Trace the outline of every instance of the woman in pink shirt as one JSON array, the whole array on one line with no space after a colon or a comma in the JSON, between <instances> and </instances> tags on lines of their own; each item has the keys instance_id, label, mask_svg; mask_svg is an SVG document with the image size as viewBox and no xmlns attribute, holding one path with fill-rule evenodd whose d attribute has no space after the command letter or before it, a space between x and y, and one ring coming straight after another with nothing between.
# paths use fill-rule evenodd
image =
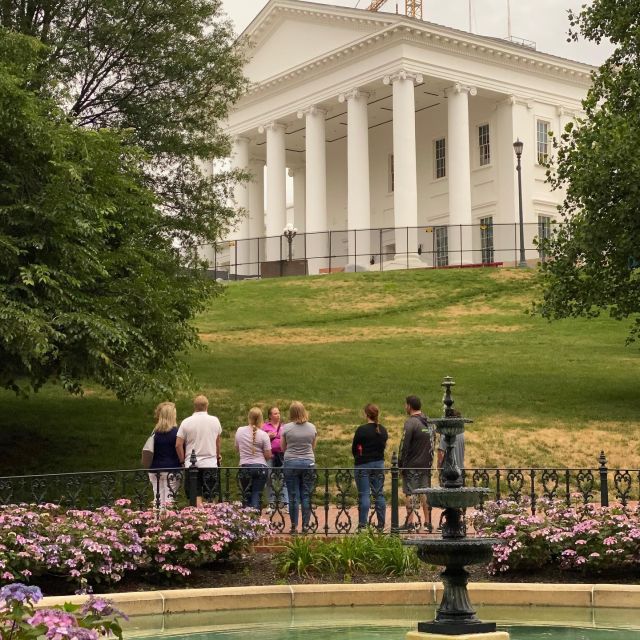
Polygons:
<instances>
[{"instance_id":1,"label":"woman in pink shirt","mask_svg":"<svg viewBox=\"0 0 640 640\"><path fill-rule=\"evenodd\" d=\"M242 491L242 500L243 506L248 506L260 510L260 498L268 478L268 467L267 463L271 458L271 444L268 436L261 428L263 421L261 408L253 407L249 412L248 417L249 425L238 427L235 437L235 446L240 455L240 467L238 475Z\"/></svg>"},{"instance_id":2,"label":"woman in pink shirt","mask_svg":"<svg viewBox=\"0 0 640 640\"><path fill-rule=\"evenodd\" d=\"M282 469L283 465L284 453L281 446L281 430L284 425L281 421L280 411L277 406L269 407L268 416L268 420L262 427L270 439L271 445L272 457L268 465L272 468ZM289 501L286 485L284 482L282 470L272 473L271 471L268 484L269 492L269 508L266 512L270 514L275 512L276 506L281 509L287 510Z\"/></svg>"}]
</instances>

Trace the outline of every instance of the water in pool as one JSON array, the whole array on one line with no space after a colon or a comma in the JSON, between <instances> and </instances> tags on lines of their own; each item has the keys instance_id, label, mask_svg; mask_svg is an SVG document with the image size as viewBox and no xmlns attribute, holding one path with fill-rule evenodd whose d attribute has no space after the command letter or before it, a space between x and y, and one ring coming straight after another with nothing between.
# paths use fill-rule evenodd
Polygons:
<instances>
[{"instance_id":1,"label":"water in pool","mask_svg":"<svg viewBox=\"0 0 640 640\"><path fill-rule=\"evenodd\" d=\"M129 639L149 640L403 640L407 631L416 629L418 620L434 619L434 607L415 606L399 607L340 607L249 610L140 617L132 619L125 627L125 637ZM512 640L637 640L640 636L640 612L624 609L592 609L549 607L477 607L480 619L497 621L499 630L508 630Z\"/></svg>"}]
</instances>

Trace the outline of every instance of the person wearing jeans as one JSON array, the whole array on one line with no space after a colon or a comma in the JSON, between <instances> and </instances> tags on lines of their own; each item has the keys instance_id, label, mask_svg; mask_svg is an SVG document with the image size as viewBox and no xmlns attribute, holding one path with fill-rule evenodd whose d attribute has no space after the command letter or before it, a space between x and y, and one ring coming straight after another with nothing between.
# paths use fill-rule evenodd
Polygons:
<instances>
[{"instance_id":1,"label":"person wearing jeans","mask_svg":"<svg viewBox=\"0 0 640 640\"><path fill-rule=\"evenodd\" d=\"M302 533L308 533L311 514L311 497L315 489L316 479L315 461L311 459L295 459L290 461L285 460L283 469L289 497L289 513L291 521L291 528L290 533L295 534L298 526L299 506L302 514Z\"/></svg>"},{"instance_id":2,"label":"person wearing jeans","mask_svg":"<svg viewBox=\"0 0 640 640\"><path fill-rule=\"evenodd\" d=\"M242 506L248 506L260 511L260 499L268 478L268 468L267 463L271 458L271 445L269 437L261 428L263 421L261 408L253 407L249 412L248 417L249 425L238 427L235 437L235 445L240 454L240 469L238 475L242 492Z\"/></svg>"},{"instance_id":3,"label":"person wearing jeans","mask_svg":"<svg viewBox=\"0 0 640 640\"><path fill-rule=\"evenodd\" d=\"M356 430L352 443L352 454L354 458L355 474L355 480L358 493L358 511L359 517L358 528L363 530L368 524L369 511L371 504L370 497L373 493L377 522L376 528L381 531L385 528L386 505L384 494L384 455L388 434L384 426L378 423L379 413L378 407L373 404L367 404L363 410L368 423L359 426Z\"/></svg>"},{"instance_id":4,"label":"person wearing jeans","mask_svg":"<svg viewBox=\"0 0 640 640\"><path fill-rule=\"evenodd\" d=\"M264 464L253 463L241 464L239 472L239 478L242 495L242 505L250 507L260 510L260 500L268 478L268 466Z\"/></svg>"},{"instance_id":5,"label":"person wearing jeans","mask_svg":"<svg viewBox=\"0 0 640 640\"><path fill-rule=\"evenodd\" d=\"M291 534L297 533L299 510L300 506L302 513L302 533L308 533L311 514L311 497L315 488L316 477L314 452L317 440L317 431L315 425L309 422L307 413L302 403L298 402L293 402L290 407L289 414L290 422L285 424L281 432L281 445L284 452L284 475L289 497L289 513L291 521Z\"/></svg>"}]
</instances>

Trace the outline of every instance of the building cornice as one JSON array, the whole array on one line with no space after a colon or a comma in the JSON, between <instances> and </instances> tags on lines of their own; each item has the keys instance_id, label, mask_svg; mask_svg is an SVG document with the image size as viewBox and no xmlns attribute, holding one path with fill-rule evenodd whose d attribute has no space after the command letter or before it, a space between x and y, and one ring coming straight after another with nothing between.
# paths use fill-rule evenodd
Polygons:
<instances>
[{"instance_id":1,"label":"building cornice","mask_svg":"<svg viewBox=\"0 0 640 640\"><path fill-rule=\"evenodd\" d=\"M252 85L238 105L258 99L296 83L302 76L306 79L321 72L348 64L354 54L367 53L372 49L389 46L393 43L404 41L421 44L431 49L441 50L517 70L562 80L569 83L585 87L590 87L592 66L527 49L510 43L436 26L429 23L423 23L400 16L394 16L394 21L383 25L382 29L309 60L297 66ZM273 11L281 10L287 13L308 13L322 19L338 19L335 12L277 6ZM379 20L375 25L381 27ZM357 19L349 15L350 20Z\"/></svg>"}]
</instances>

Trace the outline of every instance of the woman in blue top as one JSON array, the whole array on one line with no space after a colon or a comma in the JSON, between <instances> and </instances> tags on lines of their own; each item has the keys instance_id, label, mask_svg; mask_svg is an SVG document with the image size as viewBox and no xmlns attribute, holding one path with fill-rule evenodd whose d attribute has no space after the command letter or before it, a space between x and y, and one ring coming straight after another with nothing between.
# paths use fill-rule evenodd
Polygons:
<instances>
[{"instance_id":1,"label":"woman in blue top","mask_svg":"<svg viewBox=\"0 0 640 640\"><path fill-rule=\"evenodd\" d=\"M149 477L153 487L154 495L154 507L159 508L164 508L171 505L179 490L182 474L181 464L178 458L176 450L176 438L178 432L176 410L175 404L171 402L164 402L157 406L155 411L156 423L153 433L153 457L151 461Z\"/></svg>"}]
</instances>

